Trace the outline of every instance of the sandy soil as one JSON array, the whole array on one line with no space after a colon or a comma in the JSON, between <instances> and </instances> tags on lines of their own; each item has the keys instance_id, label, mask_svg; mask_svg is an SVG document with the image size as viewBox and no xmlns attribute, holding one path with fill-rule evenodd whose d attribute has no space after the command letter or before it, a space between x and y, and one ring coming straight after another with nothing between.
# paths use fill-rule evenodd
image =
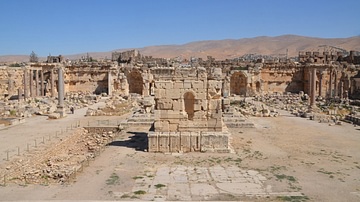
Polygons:
<instances>
[{"instance_id":1,"label":"sandy soil","mask_svg":"<svg viewBox=\"0 0 360 202\"><path fill-rule=\"evenodd\" d=\"M236 166L245 170L255 170L267 178L263 186L270 186L273 193L288 192L299 192L303 194L297 201L360 201L360 131L351 125L346 123L341 126L333 126L293 116L285 112L281 112L281 116L274 118L249 118L255 124L255 128L249 129L231 129L233 153L223 154L202 153L170 154L149 153L142 150L146 147L146 134L148 127L129 128L107 147L105 151L78 175L75 182L63 185L58 184L45 186L28 184L24 186L10 184L4 187L0 187L0 200L151 200L134 192L134 186L137 186L138 179L145 176L150 177L156 174L159 168L181 166L193 166L207 168L211 168L218 165L225 167ZM263 197L252 195L222 194L215 197L206 198L206 200L274 201L297 200L275 195ZM155 198L155 200L171 200L165 197L170 193L164 193L162 198Z\"/></svg>"}]
</instances>

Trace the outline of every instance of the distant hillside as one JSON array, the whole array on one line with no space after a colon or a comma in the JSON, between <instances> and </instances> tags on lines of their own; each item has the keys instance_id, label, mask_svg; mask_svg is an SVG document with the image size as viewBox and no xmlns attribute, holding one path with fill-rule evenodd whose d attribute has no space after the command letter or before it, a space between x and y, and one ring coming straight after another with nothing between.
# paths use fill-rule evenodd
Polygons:
<instances>
[{"instance_id":1,"label":"distant hillside","mask_svg":"<svg viewBox=\"0 0 360 202\"><path fill-rule=\"evenodd\" d=\"M195 57L200 57L205 58L208 56L212 56L217 59L235 58L246 54L253 53L265 55L271 55L275 56L285 54L288 49L288 56L297 56L299 51L324 51L324 48L319 46L324 45L333 46L344 49L360 51L360 36L358 36L347 38L318 38L293 35L281 35L283 36L269 37L264 36L252 38L234 39L219 40L201 41L193 42L181 45L167 45L151 46L140 48L131 48L139 50L142 55L147 55L157 57L170 58L180 56L184 58ZM28 55L19 55L17 56L0 56L0 62L24 61L28 61L29 57ZM89 52L89 55L95 58L111 58L111 51L107 52ZM82 54L70 55L65 55L66 58L74 59L86 55L86 53L80 53ZM123 51L126 49L120 49L116 51Z\"/></svg>"},{"instance_id":2,"label":"distant hillside","mask_svg":"<svg viewBox=\"0 0 360 202\"><path fill-rule=\"evenodd\" d=\"M286 54L286 50L288 49L288 56L297 56L299 51L324 51L324 48L318 46L323 45L333 46L349 50L353 50L360 51L360 36L348 38L338 38L330 39L306 37L291 35L282 35L284 36L272 37L263 37L247 38L234 40L230 39L226 40L201 41L188 43L183 45L155 46L146 47L139 49L142 54L147 55L151 55L155 57L169 57L182 56L185 58L192 56L205 58L210 55L218 59L234 58L246 54L253 53L265 55L273 55Z\"/></svg>"}]
</instances>

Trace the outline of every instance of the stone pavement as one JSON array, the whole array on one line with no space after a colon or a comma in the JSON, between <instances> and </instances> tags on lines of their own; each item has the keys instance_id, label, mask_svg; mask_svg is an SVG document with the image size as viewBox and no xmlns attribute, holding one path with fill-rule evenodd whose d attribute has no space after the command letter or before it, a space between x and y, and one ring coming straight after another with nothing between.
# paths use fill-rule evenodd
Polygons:
<instances>
[{"instance_id":1,"label":"stone pavement","mask_svg":"<svg viewBox=\"0 0 360 202\"><path fill-rule=\"evenodd\" d=\"M76 110L74 114L67 113L67 117L59 119L53 120L50 119L46 116L36 116L26 119L25 123L5 128L0 131L0 166L6 162L8 158L11 159L16 156L20 153L20 155L26 154L26 152L33 150L37 148L45 145L49 142L58 140L65 137L70 134L71 127L75 128L75 126L80 120L80 125L83 126L93 122L93 124L98 124L96 120L99 119L105 119L100 117L84 117L88 108L92 108L97 109L98 107L105 106L105 102L103 101L107 98L104 98L97 103L88 107Z\"/></svg>"},{"instance_id":2,"label":"stone pavement","mask_svg":"<svg viewBox=\"0 0 360 202\"><path fill-rule=\"evenodd\" d=\"M224 167L218 165L210 167L175 165L177 166L161 166L154 172L148 171L142 176L137 176L131 193L136 193L143 192L143 194L138 196L142 200L158 200L183 201L206 200L212 200L225 195L234 197L249 196L264 197L273 195L276 196L303 196L298 192L288 192L276 193L272 191L271 185L266 185L266 178L257 171L253 170L245 170L236 166ZM113 193L120 197L126 193Z\"/></svg>"}]
</instances>

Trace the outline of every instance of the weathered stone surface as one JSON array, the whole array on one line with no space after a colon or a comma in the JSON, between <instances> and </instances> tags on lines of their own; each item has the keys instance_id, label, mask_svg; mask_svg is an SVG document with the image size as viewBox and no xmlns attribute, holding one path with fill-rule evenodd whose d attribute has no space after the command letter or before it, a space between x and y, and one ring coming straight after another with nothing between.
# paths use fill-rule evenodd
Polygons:
<instances>
[{"instance_id":1,"label":"weathered stone surface","mask_svg":"<svg viewBox=\"0 0 360 202\"><path fill-rule=\"evenodd\" d=\"M61 118L60 113L53 113L48 115L49 119L57 119Z\"/></svg>"}]
</instances>

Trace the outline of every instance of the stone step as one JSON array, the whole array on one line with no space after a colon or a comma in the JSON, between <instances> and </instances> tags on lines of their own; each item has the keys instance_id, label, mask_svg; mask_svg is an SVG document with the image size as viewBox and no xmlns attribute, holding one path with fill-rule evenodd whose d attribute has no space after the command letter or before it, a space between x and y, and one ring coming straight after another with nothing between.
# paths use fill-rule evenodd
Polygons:
<instances>
[{"instance_id":1,"label":"stone step","mask_svg":"<svg viewBox=\"0 0 360 202\"><path fill-rule=\"evenodd\" d=\"M256 126L252 123L246 122L228 122L230 123L225 123L228 128L253 128Z\"/></svg>"},{"instance_id":2,"label":"stone step","mask_svg":"<svg viewBox=\"0 0 360 202\"><path fill-rule=\"evenodd\" d=\"M240 117L223 117L223 120L225 123L230 122L245 122L246 118Z\"/></svg>"},{"instance_id":3,"label":"stone step","mask_svg":"<svg viewBox=\"0 0 360 202\"><path fill-rule=\"evenodd\" d=\"M121 122L120 125L123 126L149 126L149 127L153 124L153 120L152 122Z\"/></svg>"},{"instance_id":4,"label":"stone step","mask_svg":"<svg viewBox=\"0 0 360 202\"><path fill-rule=\"evenodd\" d=\"M126 120L128 121L126 122L154 122L154 118L130 118Z\"/></svg>"}]
</instances>

